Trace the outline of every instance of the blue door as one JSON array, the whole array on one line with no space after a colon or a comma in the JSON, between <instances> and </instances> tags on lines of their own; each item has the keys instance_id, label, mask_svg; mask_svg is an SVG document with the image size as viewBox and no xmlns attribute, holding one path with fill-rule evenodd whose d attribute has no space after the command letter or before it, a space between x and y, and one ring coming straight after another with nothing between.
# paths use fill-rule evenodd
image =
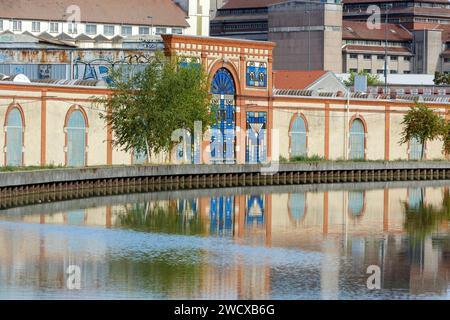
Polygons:
<instances>
[{"instance_id":1,"label":"blue door","mask_svg":"<svg viewBox=\"0 0 450 320\"><path fill-rule=\"evenodd\" d=\"M11 166L19 166L23 165L22 160L23 138L23 126L22 117L20 112L17 108L13 108L8 115L6 133L7 136L6 147L7 152L6 157L6 165Z\"/></svg>"},{"instance_id":2,"label":"blue door","mask_svg":"<svg viewBox=\"0 0 450 320\"><path fill-rule=\"evenodd\" d=\"M353 191L348 193L348 204L350 215L353 217L359 217L363 214L364 208L364 192L360 191Z\"/></svg>"},{"instance_id":3,"label":"blue door","mask_svg":"<svg viewBox=\"0 0 450 320\"><path fill-rule=\"evenodd\" d=\"M76 167L85 166L86 140L86 123L82 113L78 110L71 113L68 123L67 132L68 137L67 156L67 165L69 166Z\"/></svg>"},{"instance_id":4,"label":"blue door","mask_svg":"<svg viewBox=\"0 0 450 320\"><path fill-rule=\"evenodd\" d=\"M291 132L291 157L298 157L307 155L307 150L306 137L307 139L306 126L304 120L298 116L295 120L292 127Z\"/></svg>"},{"instance_id":5,"label":"blue door","mask_svg":"<svg viewBox=\"0 0 450 320\"><path fill-rule=\"evenodd\" d=\"M213 79L211 87L211 92L213 95L213 106L218 109L216 110L217 123L211 127L212 134L211 139L211 161L214 163L235 163L235 86L233 78L230 72L224 68L218 70Z\"/></svg>"},{"instance_id":6,"label":"blue door","mask_svg":"<svg viewBox=\"0 0 450 320\"><path fill-rule=\"evenodd\" d=\"M349 158L352 160L363 160L365 157L365 133L364 126L362 121L358 119L354 120L350 129L350 149Z\"/></svg>"}]
</instances>

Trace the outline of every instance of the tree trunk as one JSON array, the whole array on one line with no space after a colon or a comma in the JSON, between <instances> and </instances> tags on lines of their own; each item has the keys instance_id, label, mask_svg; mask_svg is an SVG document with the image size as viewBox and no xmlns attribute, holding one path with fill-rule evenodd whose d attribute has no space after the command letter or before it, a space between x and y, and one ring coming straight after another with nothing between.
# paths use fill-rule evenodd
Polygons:
<instances>
[{"instance_id":1,"label":"tree trunk","mask_svg":"<svg viewBox=\"0 0 450 320\"><path fill-rule=\"evenodd\" d=\"M146 146L147 158L147 163L150 163L150 150L148 140L146 136L145 141Z\"/></svg>"},{"instance_id":2,"label":"tree trunk","mask_svg":"<svg viewBox=\"0 0 450 320\"><path fill-rule=\"evenodd\" d=\"M425 146L425 141L421 141L421 160L422 162L424 158Z\"/></svg>"}]
</instances>

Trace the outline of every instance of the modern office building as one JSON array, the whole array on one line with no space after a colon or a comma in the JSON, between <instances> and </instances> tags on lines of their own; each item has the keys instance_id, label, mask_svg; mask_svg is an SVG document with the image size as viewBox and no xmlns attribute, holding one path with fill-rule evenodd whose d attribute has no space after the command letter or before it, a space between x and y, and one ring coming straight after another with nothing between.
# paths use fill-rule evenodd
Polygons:
<instances>
[{"instance_id":1,"label":"modern office building","mask_svg":"<svg viewBox=\"0 0 450 320\"><path fill-rule=\"evenodd\" d=\"M408 73L431 74L437 72L450 72L450 5L445 1L408 1L362 0L330 1L247 0L229 0L217 13L211 24L211 35L216 36L268 41L274 41L277 45L275 52L278 63L284 64L276 67L308 70L308 65L312 70L318 68L327 68L336 72L369 71L374 74L384 73L384 62L387 46L388 73ZM331 12L341 10L341 19Z\"/></svg>"}]
</instances>

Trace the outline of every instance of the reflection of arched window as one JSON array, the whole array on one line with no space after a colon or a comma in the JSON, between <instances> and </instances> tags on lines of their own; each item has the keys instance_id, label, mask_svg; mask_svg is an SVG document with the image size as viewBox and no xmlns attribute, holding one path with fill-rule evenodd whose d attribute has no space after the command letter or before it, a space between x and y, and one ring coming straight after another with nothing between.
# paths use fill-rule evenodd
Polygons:
<instances>
[{"instance_id":1,"label":"reflection of arched window","mask_svg":"<svg viewBox=\"0 0 450 320\"><path fill-rule=\"evenodd\" d=\"M420 207L420 206L423 202L423 190L420 188L410 188L412 189L408 189L408 207L411 209L416 209Z\"/></svg>"},{"instance_id":2,"label":"reflection of arched window","mask_svg":"<svg viewBox=\"0 0 450 320\"><path fill-rule=\"evenodd\" d=\"M304 193L295 193L289 195L288 211L291 219L296 223L300 223L304 218L306 214L306 194Z\"/></svg>"},{"instance_id":3,"label":"reflection of arched window","mask_svg":"<svg viewBox=\"0 0 450 320\"><path fill-rule=\"evenodd\" d=\"M147 160L147 153L144 151L133 151L133 164L144 164Z\"/></svg>"},{"instance_id":4,"label":"reflection of arched window","mask_svg":"<svg viewBox=\"0 0 450 320\"><path fill-rule=\"evenodd\" d=\"M422 145L418 139L414 138L412 138L409 143L409 159L412 160L419 160L421 159L422 149Z\"/></svg>"},{"instance_id":5,"label":"reflection of arched window","mask_svg":"<svg viewBox=\"0 0 450 320\"><path fill-rule=\"evenodd\" d=\"M361 217L364 212L364 192L360 191L352 191L348 193L348 202L349 212L352 217Z\"/></svg>"},{"instance_id":6,"label":"reflection of arched window","mask_svg":"<svg viewBox=\"0 0 450 320\"><path fill-rule=\"evenodd\" d=\"M67 132L67 165L76 167L85 165L86 151L86 122L82 112L79 110L75 110L70 113L66 128Z\"/></svg>"},{"instance_id":7,"label":"reflection of arched window","mask_svg":"<svg viewBox=\"0 0 450 320\"><path fill-rule=\"evenodd\" d=\"M6 165L11 166L19 166L23 165L23 126L23 121L21 113L18 108L14 107L8 114L7 118L6 127Z\"/></svg>"},{"instance_id":8,"label":"reflection of arched window","mask_svg":"<svg viewBox=\"0 0 450 320\"><path fill-rule=\"evenodd\" d=\"M292 125L290 134L291 138L291 157L302 156L307 156L307 131L305 122L302 117L298 116L297 115Z\"/></svg>"},{"instance_id":9,"label":"reflection of arched window","mask_svg":"<svg viewBox=\"0 0 450 320\"><path fill-rule=\"evenodd\" d=\"M360 159L364 159L365 155L365 131L363 122L359 119L355 119L351 124L350 133L350 151L349 155L350 159L356 160Z\"/></svg>"}]
</instances>

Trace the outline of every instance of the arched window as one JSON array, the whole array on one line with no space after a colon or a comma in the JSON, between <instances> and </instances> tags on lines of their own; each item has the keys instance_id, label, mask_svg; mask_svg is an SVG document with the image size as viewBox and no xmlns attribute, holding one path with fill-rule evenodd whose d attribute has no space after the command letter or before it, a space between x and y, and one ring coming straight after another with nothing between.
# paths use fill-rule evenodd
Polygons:
<instances>
[{"instance_id":1,"label":"arched window","mask_svg":"<svg viewBox=\"0 0 450 320\"><path fill-rule=\"evenodd\" d=\"M6 129L6 166L19 166L23 165L23 121L21 113L18 108L14 107L9 113L7 118Z\"/></svg>"},{"instance_id":2,"label":"arched window","mask_svg":"<svg viewBox=\"0 0 450 320\"><path fill-rule=\"evenodd\" d=\"M423 194L423 189L419 188L412 188L408 190L408 207L411 209L418 209L421 205L422 204L424 199Z\"/></svg>"},{"instance_id":3,"label":"arched window","mask_svg":"<svg viewBox=\"0 0 450 320\"><path fill-rule=\"evenodd\" d=\"M69 119L67 123L67 165L75 167L83 166L85 165L86 151L86 122L84 116L80 110L76 110L70 113Z\"/></svg>"},{"instance_id":4,"label":"arched window","mask_svg":"<svg viewBox=\"0 0 450 320\"><path fill-rule=\"evenodd\" d=\"M291 135L290 133L291 141L291 157L306 156L307 154L307 133L306 126L305 122L302 117L296 116L291 128Z\"/></svg>"},{"instance_id":5,"label":"arched window","mask_svg":"<svg viewBox=\"0 0 450 320\"><path fill-rule=\"evenodd\" d=\"M412 138L409 143L409 159L412 160L421 160L422 150L422 145L418 139L414 138Z\"/></svg>"},{"instance_id":6,"label":"arched window","mask_svg":"<svg viewBox=\"0 0 450 320\"><path fill-rule=\"evenodd\" d=\"M348 193L348 202L349 212L352 217L356 218L362 216L362 215L364 211L364 192L360 191L352 191Z\"/></svg>"},{"instance_id":7,"label":"arched window","mask_svg":"<svg viewBox=\"0 0 450 320\"><path fill-rule=\"evenodd\" d=\"M304 193L294 193L289 196L289 206L288 211L291 219L297 223L301 222L305 216L306 212L306 194Z\"/></svg>"},{"instance_id":8,"label":"arched window","mask_svg":"<svg viewBox=\"0 0 450 320\"><path fill-rule=\"evenodd\" d=\"M235 141L234 134L236 125L235 118L236 109L235 104L235 97L236 89L235 82L231 73L225 68L220 68L215 74L212 80L211 89L213 105L217 108L216 112L217 119L217 123L211 126L212 130L211 137L211 161L214 163L235 163Z\"/></svg>"},{"instance_id":9,"label":"arched window","mask_svg":"<svg viewBox=\"0 0 450 320\"><path fill-rule=\"evenodd\" d=\"M147 160L147 153L144 151L138 152L140 151L133 151L133 164L144 164Z\"/></svg>"},{"instance_id":10,"label":"arched window","mask_svg":"<svg viewBox=\"0 0 450 320\"><path fill-rule=\"evenodd\" d=\"M355 119L352 123L350 130L350 149L349 158L353 160L365 159L365 130L363 122L359 119Z\"/></svg>"}]
</instances>

